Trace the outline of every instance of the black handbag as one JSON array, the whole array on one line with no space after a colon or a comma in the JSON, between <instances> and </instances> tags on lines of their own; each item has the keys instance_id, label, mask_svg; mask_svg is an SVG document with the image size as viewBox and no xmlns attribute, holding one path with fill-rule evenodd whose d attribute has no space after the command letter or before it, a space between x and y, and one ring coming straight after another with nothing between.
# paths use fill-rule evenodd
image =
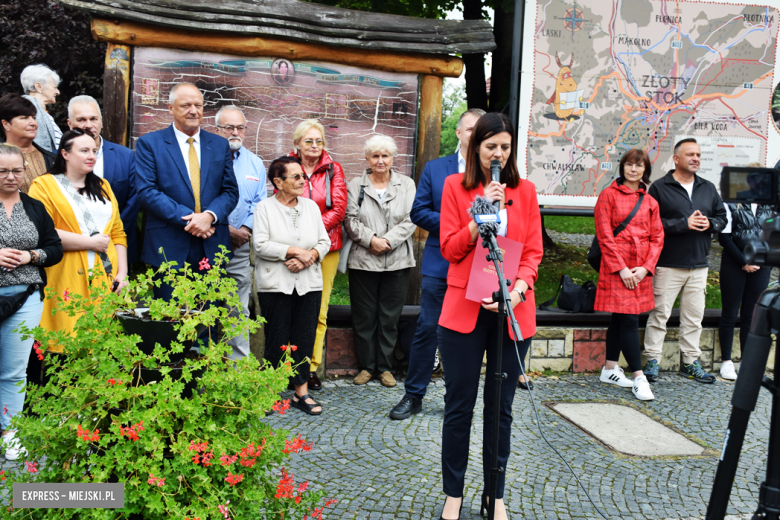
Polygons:
<instances>
[{"instance_id":1,"label":"black handbag","mask_svg":"<svg viewBox=\"0 0 780 520\"><path fill-rule=\"evenodd\" d=\"M4 321L16 313L25 303L29 296L35 292L36 288L35 284L31 284L26 291L24 291L12 296L0 296L0 322Z\"/></svg>"},{"instance_id":2,"label":"black handbag","mask_svg":"<svg viewBox=\"0 0 780 520\"><path fill-rule=\"evenodd\" d=\"M602 257L602 253L596 236L595 235L593 241L587 254L587 261L598 273L600 270L600 266ZM643 201L644 193L641 193L637 202L631 212L613 231L613 236L615 237L626 228L638 211Z\"/></svg>"},{"instance_id":3,"label":"black handbag","mask_svg":"<svg viewBox=\"0 0 780 520\"><path fill-rule=\"evenodd\" d=\"M549 307L558 300L558 309L568 312L577 313L577 312L590 313L594 312L596 292L596 284L592 281L587 281L581 286L575 283L569 276L564 274L561 278L558 289L553 298L539 305L539 310L550 311L554 311L557 309Z\"/></svg>"}]
</instances>

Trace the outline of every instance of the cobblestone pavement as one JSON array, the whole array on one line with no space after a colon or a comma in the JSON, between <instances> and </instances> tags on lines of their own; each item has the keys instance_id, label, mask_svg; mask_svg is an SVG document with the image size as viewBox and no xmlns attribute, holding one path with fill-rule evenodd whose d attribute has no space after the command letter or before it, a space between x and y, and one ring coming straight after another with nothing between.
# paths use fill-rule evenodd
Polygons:
<instances>
[{"instance_id":1,"label":"cobblestone pavement","mask_svg":"<svg viewBox=\"0 0 780 520\"><path fill-rule=\"evenodd\" d=\"M537 379L534 394L544 434L572 466L595 502L613 519L703 519L729 414L733 384L719 380L714 386L702 385L669 373L652 386L657 400L645 404L634 399L630 391L600 383L595 375L572 375ZM430 384L423 406L423 413L404 421L391 421L386 415L403 395L403 382L390 390L373 381L361 388L346 380L324 382L323 390L314 396L324 405L324 415L312 418L295 409L269 419L273 425L298 433L314 443L313 451L296 456L290 465L296 480L310 479L316 489L325 489L329 497L338 499L338 504L325 515L329 519L438 519L443 501L441 486L440 450L444 389L441 379ZM518 390L514 405L513 449L507 469L505 500L512 519L540 519L599 518L569 471L541 438L528 395ZM647 458L629 457L614 453L547 408L545 401L620 400L641 409L709 448L709 455L691 458ZM763 390L745 442L728 514L749 519L757 503L757 490L765 475L770 401L768 392ZM478 519L481 491L481 444L482 418L481 395L475 411L462 519Z\"/></svg>"}]
</instances>

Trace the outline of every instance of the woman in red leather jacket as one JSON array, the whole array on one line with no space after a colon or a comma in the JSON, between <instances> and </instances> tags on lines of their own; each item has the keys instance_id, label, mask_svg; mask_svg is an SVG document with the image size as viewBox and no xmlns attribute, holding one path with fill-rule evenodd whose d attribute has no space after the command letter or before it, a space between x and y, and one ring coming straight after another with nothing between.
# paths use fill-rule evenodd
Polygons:
<instances>
[{"instance_id":1,"label":"woman in red leather jacket","mask_svg":"<svg viewBox=\"0 0 780 520\"><path fill-rule=\"evenodd\" d=\"M342 222L345 218L347 206L347 190L344 173L340 164L332 160L328 153L323 125L317 119L309 119L301 122L294 131L293 138L295 149L289 155L300 159L307 178L302 197L309 197L318 203L326 230L331 242L329 253L323 259L321 265L323 280L322 299L312 358L310 366L309 389L320 390L322 386L316 371L322 360L323 341L327 326L327 317L328 305L339 261L339 251L342 246Z\"/></svg>"},{"instance_id":2,"label":"woman in red leather jacket","mask_svg":"<svg viewBox=\"0 0 780 520\"><path fill-rule=\"evenodd\" d=\"M466 299L466 290L479 236L477 225L467 211L478 194L500 203L501 227L498 234L523 244L518 273L511 281L511 301L523 338L518 339L517 350L505 323L501 348L502 370L507 374L502 386L498 463L504 469L509 456L512 417L511 410L517 381L521 371L520 360L524 359L536 329L533 287L538 275L538 267L543 255L541 221L535 187L530 181L520 179L514 147L514 130L508 118L502 114L488 112L479 119L472 133L466 157L466 173L451 175L446 179L442 197L440 242L442 255L450 264L447 280L448 285L439 322L439 346L445 368L446 391L442 446L443 488L447 496L441 518L447 520L459 518L469 451L469 434L479 386L483 355L487 353L486 377L483 395L483 460L484 482L481 513L486 513L492 449L494 382L497 336L497 304L487 301L480 303ZM506 520L507 514L503 503L505 471L498 478L495 519ZM491 181L490 162L499 159L502 169L499 182ZM526 301L521 304L521 294L525 295Z\"/></svg>"}]
</instances>

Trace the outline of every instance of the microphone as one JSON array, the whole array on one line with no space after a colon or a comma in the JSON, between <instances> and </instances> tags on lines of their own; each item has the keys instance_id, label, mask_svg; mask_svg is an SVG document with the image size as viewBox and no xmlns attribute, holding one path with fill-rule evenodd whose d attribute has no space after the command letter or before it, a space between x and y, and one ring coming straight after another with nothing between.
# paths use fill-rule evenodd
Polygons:
<instances>
[{"instance_id":1,"label":"microphone","mask_svg":"<svg viewBox=\"0 0 780 520\"><path fill-rule=\"evenodd\" d=\"M478 223L480 236L485 236L485 234L497 235L499 227L498 207L493 205L488 199L482 196L478 195L473 202L469 212L470 216ZM479 218L483 216L491 216L488 218Z\"/></svg>"},{"instance_id":2,"label":"microphone","mask_svg":"<svg viewBox=\"0 0 780 520\"><path fill-rule=\"evenodd\" d=\"M491 173L492 181L499 182L500 184L500 179L501 165L499 160L495 159L491 161ZM494 201L493 204L497 212L498 212L500 205L500 201Z\"/></svg>"}]
</instances>

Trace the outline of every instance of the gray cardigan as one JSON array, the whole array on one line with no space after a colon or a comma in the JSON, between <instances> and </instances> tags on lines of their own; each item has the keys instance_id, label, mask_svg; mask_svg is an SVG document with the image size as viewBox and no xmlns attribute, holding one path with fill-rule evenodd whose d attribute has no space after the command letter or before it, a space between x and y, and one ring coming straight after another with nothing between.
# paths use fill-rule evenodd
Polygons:
<instances>
[{"instance_id":1,"label":"gray cardigan","mask_svg":"<svg viewBox=\"0 0 780 520\"><path fill-rule=\"evenodd\" d=\"M35 97L28 95L21 96L31 101L35 106L37 111L36 118L38 125L38 130L34 142L44 149L51 152L56 153L55 140L55 124L42 103Z\"/></svg>"},{"instance_id":2,"label":"gray cardigan","mask_svg":"<svg viewBox=\"0 0 780 520\"><path fill-rule=\"evenodd\" d=\"M258 292L272 292L290 294L296 289L298 296L313 291L322 291L323 281L320 263L328 252L331 244L323 223L318 203L304 197L298 197L296 222L293 226L289 208L281 204L274 195L257 204L253 218L253 240L256 253L255 272L255 280ZM297 247L308 250L317 249L319 259L311 266L293 274L284 264L289 247Z\"/></svg>"}]
</instances>

